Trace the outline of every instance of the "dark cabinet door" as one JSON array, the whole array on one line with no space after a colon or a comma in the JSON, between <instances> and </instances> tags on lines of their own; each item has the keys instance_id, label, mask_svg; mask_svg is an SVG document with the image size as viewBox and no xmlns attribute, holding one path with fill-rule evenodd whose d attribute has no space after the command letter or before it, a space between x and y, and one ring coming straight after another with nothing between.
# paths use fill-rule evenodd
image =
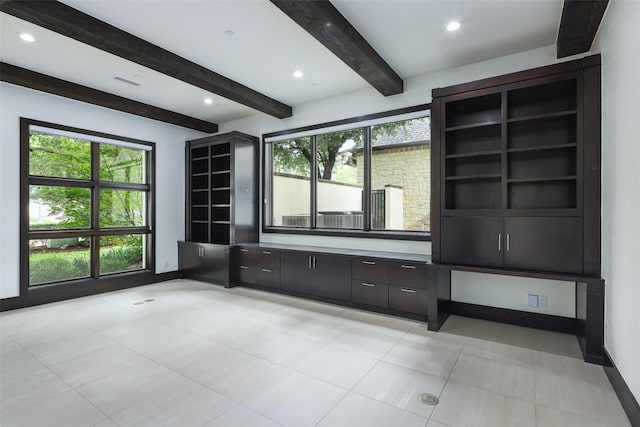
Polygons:
<instances>
[{"instance_id":1,"label":"dark cabinet door","mask_svg":"<svg viewBox=\"0 0 640 427\"><path fill-rule=\"evenodd\" d=\"M503 267L503 251L504 247L503 236L503 219L499 217L483 217L474 216L470 217L442 217L441 263L462 264L495 267Z\"/></svg>"},{"instance_id":2,"label":"dark cabinet door","mask_svg":"<svg viewBox=\"0 0 640 427\"><path fill-rule=\"evenodd\" d=\"M211 281L227 285L229 284L229 247L225 245L205 244L200 245L201 249L200 265L198 269L198 276L207 281Z\"/></svg>"},{"instance_id":3,"label":"dark cabinet door","mask_svg":"<svg viewBox=\"0 0 640 427\"><path fill-rule=\"evenodd\" d=\"M186 276L196 275L200 266L200 261L201 249L198 244L190 242L178 242L179 256L179 270Z\"/></svg>"},{"instance_id":4,"label":"dark cabinet door","mask_svg":"<svg viewBox=\"0 0 640 427\"><path fill-rule=\"evenodd\" d=\"M314 294L323 297L349 301L351 298L351 258L347 256L321 255L313 255L312 263L314 279Z\"/></svg>"},{"instance_id":5,"label":"dark cabinet door","mask_svg":"<svg viewBox=\"0 0 640 427\"><path fill-rule=\"evenodd\" d=\"M312 273L312 257L309 253L289 251L281 251L281 289L307 294L313 294L314 290L314 276Z\"/></svg>"},{"instance_id":6,"label":"dark cabinet door","mask_svg":"<svg viewBox=\"0 0 640 427\"><path fill-rule=\"evenodd\" d=\"M186 277L191 277L210 282L223 284L227 287L230 283L229 252L229 246L221 245L187 242L179 242L179 250L180 270Z\"/></svg>"},{"instance_id":7,"label":"dark cabinet door","mask_svg":"<svg viewBox=\"0 0 640 427\"><path fill-rule=\"evenodd\" d=\"M582 219L577 217L509 217L504 219L505 244L504 259L504 266L508 268L539 270L554 272L573 273L582 273Z\"/></svg>"}]
</instances>

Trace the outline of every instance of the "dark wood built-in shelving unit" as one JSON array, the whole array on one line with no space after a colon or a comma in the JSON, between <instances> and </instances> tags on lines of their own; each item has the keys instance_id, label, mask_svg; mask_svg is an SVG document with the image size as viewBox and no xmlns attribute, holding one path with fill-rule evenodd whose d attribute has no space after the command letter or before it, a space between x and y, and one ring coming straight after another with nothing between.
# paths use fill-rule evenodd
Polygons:
<instances>
[{"instance_id":1,"label":"dark wood built-in shelving unit","mask_svg":"<svg viewBox=\"0 0 640 427\"><path fill-rule=\"evenodd\" d=\"M432 108L432 259L435 266L449 272L441 276L450 278L450 270L462 269L481 272L538 277L541 273L551 277L571 275L576 283L577 334L586 359L597 362L601 356L603 332L603 282L600 276L600 57L596 55L564 63L434 90Z\"/></svg>"},{"instance_id":2,"label":"dark wood built-in shelving unit","mask_svg":"<svg viewBox=\"0 0 640 427\"><path fill-rule=\"evenodd\" d=\"M229 246L240 243L256 242L258 229L257 206L258 189L256 168L258 164L257 153L257 138L237 132L223 134L186 142L186 242L180 242L180 270L186 275L226 285L230 284L229 261Z\"/></svg>"}]
</instances>

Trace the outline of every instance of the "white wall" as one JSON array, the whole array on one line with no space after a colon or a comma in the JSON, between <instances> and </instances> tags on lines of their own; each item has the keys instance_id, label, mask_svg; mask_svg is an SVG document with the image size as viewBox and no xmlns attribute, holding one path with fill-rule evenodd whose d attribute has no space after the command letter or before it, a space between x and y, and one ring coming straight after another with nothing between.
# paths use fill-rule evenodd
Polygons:
<instances>
[{"instance_id":1,"label":"white wall","mask_svg":"<svg viewBox=\"0 0 640 427\"><path fill-rule=\"evenodd\" d=\"M178 267L177 252L177 240L184 239L184 140L200 137L202 133L123 113L0 82L0 285L0 299L19 295L19 145L19 118L23 117L144 140L156 143L157 190L156 195L156 272L176 271Z\"/></svg>"},{"instance_id":2,"label":"white wall","mask_svg":"<svg viewBox=\"0 0 640 427\"><path fill-rule=\"evenodd\" d=\"M263 114L244 119L221 124L221 131L237 130L256 135L364 115L427 103L431 101L432 89L556 63L555 45L533 50L453 69L420 75L405 80L405 93L385 98L373 89L365 89L323 99L294 107L294 117L280 120ZM566 297L573 289L573 284L565 282L556 283L560 288L553 290L546 281L529 281L517 278L507 279L518 286L512 286L512 292L505 293L502 285L486 279L485 275L471 274L452 279L452 291L461 301L519 309L529 293L549 296L549 305L554 307L555 312L572 318L574 311L574 300ZM335 246L345 248L378 250L404 253L431 254L430 242L394 241L386 240L273 234L261 233L260 242L275 243L304 244L316 246ZM477 293L480 286L483 290L483 299ZM548 308L538 311L550 314L552 310Z\"/></svg>"},{"instance_id":3,"label":"white wall","mask_svg":"<svg viewBox=\"0 0 640 427\"><path fill-rule=\"evenodd\" d=\"M614 0L610 2L593 49L602 53L602 139L603 151L602 228L602 261L603 275L606 280L606 330L605 345L636 399L640 401L640 286L637 273L637 265L640 254L640 228L638 220L640 216L640 129L638 123L640 116L638 101L640 97L640 50L637 45L640 40L640 2L636 0Z\"/></svg>"}]
</instances>

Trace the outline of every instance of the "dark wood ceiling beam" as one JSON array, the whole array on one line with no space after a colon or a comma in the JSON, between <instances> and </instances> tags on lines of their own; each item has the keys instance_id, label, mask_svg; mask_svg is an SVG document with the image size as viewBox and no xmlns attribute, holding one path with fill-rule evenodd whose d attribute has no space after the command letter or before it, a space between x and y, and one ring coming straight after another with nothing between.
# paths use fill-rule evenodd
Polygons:
<instances>
[{"instance_id":1,"label":"dark wood ceiling beam","mask_svg":"<svg viewBox=\"0 0 640 427\"><path fill-rule=\"evenodd\" d=\"M594 39L608 4L608 0L565 0L556 44L557 58L561 58L589 51Z\"/></svg>"},{"instance_id":2,"label":"dark wood ceiling beam","mask_svg":"<svg viewBox=\"0 0 640 427\"><path fill-rule=\"evenodd\" d=\"M364 38L328 0L303 1L297 0L271 0L271 2L309 33L382 94L386 96L395 95L403 92L403 80Z\"/></svg>"},{"instance_id":3,"label":"dark wood ceiling beam","mask_svg":"<svg viewBox=\"0 0 640 427\"><path fill-rule=\"evenodd\" d=\"M8 63L0 62L0 80L9 83L80 101L156 120L207 133L218 133L218 124L202 120L153 106L67 81L19 67Z\"/></svg>"},{"instance_id":4,"label":"dark wood ceiling beam","mask_svg":"<svg viewBox=\"0 0 640 427\"><path fill-rule=\"evenodd\" d=\"M292 117L292 107L280 102L175 54L73 8L57 1L13 0L2 0L0 7L1 11L76 40L185 82L244 105L278 118Z\"/></svg>"}]
</instances>

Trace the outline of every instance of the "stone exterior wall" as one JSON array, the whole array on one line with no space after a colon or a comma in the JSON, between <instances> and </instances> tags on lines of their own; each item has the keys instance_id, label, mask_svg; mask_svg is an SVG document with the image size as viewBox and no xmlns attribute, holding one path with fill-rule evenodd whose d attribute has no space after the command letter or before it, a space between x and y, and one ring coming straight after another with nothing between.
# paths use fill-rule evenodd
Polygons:
<instances>
[{"instance_id":1,"label":"stone exterior wall","mask_svg":"<svg viewBox=\"0 0 640 427\"><path fill-rule=\"evenodd\" d=\"M402 187L404 194L404 229L415 231L430 231L430 145L418 145L393 148L374 148L372 159L372 190L382 189L387 185ZM358 184L363 185L363 153L357 153L357 172Z\"/></svg>"}]
</instances>

